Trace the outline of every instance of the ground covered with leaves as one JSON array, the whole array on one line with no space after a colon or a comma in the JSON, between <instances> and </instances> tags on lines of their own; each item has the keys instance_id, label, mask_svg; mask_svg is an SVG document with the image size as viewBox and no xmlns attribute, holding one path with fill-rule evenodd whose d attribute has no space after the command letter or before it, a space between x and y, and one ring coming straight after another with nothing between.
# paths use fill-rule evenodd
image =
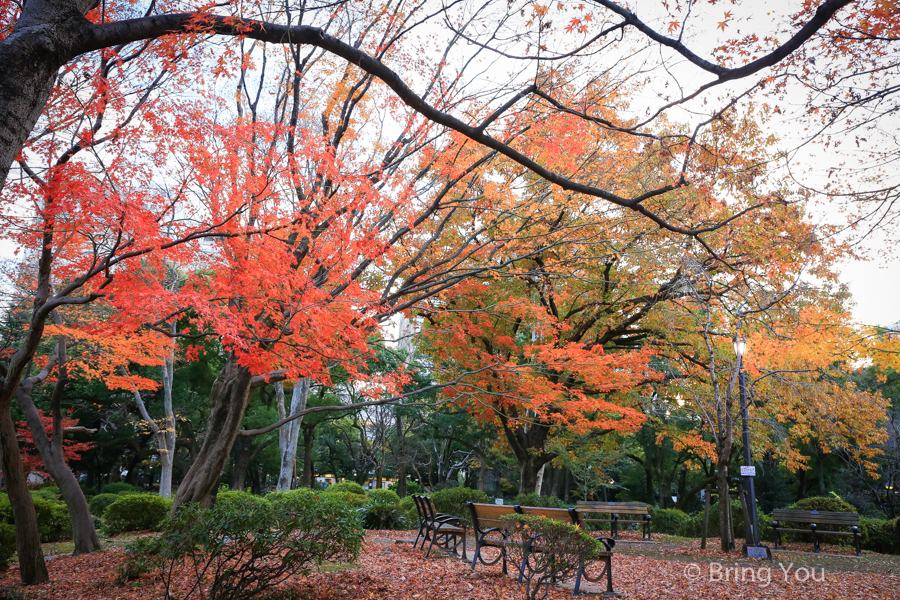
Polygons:
<instances>
[{"instance_id":1,"label":"ground covered with leaves","mask_svg":"<svg viewBox=\"0 0 900 600\"><path fill-rule=\"evenodd\" d=\"M613 559L615 589L630 598L653 600L698 599L836 599L895 600L900 597L900 558L869 554L860 559L842 556L824 556L778 551L772 563L740 560L740 553L725 553L712 549L700 552L697 541L663 538L657 544L620 543ZM398 539L411 539L413 532L369 532L360 558L355 565L332 565L309 577L295 577L262 597L272 600L367 599L413 600L520 599L525 594L512 578L503 576L498 566L471 571L468 564L448 557L424 558L423 552L413 549L409 543L394 543ZM86 599L133 599L162 598L162 587L152 575L135 582L116 584L116 569L125 556L122 549L111 544L105 552L81 556L55 555L50 561L51 583L27 588L17 588L18 572L16 564L0 575L0 598L18 593L20 598L65 600ZM550 592L549 600L571 599L571 591L561 587ZM603 591L589 586L585 592Z\"/></svg>"}]
</instances>

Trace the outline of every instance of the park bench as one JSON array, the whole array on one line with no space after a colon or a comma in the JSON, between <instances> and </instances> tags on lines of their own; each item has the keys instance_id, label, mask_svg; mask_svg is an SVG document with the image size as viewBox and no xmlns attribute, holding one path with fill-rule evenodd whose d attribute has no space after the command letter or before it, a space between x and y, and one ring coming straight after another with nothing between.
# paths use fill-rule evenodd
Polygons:
<instances>
[{"instance_id":1,"label":"park bench","mask_svg":"<svg viewBox=\"0 0 900 600\"><path fill-rule=\"evenodd\" d=\"M773 521L772 525L775 533L775 548L778 549L781 542L781 532L811 533L813 538L814 552L820 552L819 534L854 536L856 555L860 557L859 525L860 521L857 513L775 509L773 515ZM783 527L783 523L794 524L808 524L808 528L793 528ZM833 531L837 527L849 527L850 531ZM830 530L819 529L820 526L830 526Z\"/></svg>"},{"instance_id":2,"label":"park bench","mask_svg":"<svg viewBox=\"0 0 900 600\"><path fill-rule=\"evenodd\" d=\"M421 536L423 549L428 542L428 548L426 552L426 558L430 555L431 550L435 546L446 551L456 552L458 547L462 546L462 558L467 561L466 542L466 520L456 516L436 512L432 500L426 496L413 495L413 499L420 517L420 535L415 539L414 548Z\"/></svg>"},{"instance_id":3,"label":"park bench","mask_svg":"<svg viewBox=\"0 0 900 600\"><path fill-rule=\"evenodd\" d=\"M581 521L584 525L595 522L610 522L611 535L614 539L618 539L619 523L635 523L642 524L642 536L651 541L651 518L648 505L644 503L632 502L620 502L577 501L576 510L582 513ZM611 514L609 518L586 517L585 514ZM638 519L623 519L619 515L632 516L643 515Z\"/></svg>"},{"instance_id":4,"label":"park bench","mask_svg":"<svg viewBox=\"0 0 900 600\"><path fill-rule=\"evenodd\" d=\"M478 504L469 502L468 505L475 537L475 550L471 567L473 571L479 559L484 565L491 566L502 560L503 573L507 574L507 548L512 542L502 520L503 516L515 513L527 515L535 515L562 521L576 525L580 525L578 512L574 509ZM582 579L594 583L600 582L605 577L607 581L607 590L605 595L616 596L612 584L611 566L612 548L616 542L608 538L595 538L603 544L605 550L599 553L598 558L603 565L601 572L593 577L589 574L585 565L581 565L576 576L574 594L579 595ZM528 565L528 552L543 552L539 539L535 538L529 544L522 563L519 567L519 578L520 584ZM484 558L481 551L485 547L498 547L499 555L492 560Z\"/></svg>"}]
</instances>

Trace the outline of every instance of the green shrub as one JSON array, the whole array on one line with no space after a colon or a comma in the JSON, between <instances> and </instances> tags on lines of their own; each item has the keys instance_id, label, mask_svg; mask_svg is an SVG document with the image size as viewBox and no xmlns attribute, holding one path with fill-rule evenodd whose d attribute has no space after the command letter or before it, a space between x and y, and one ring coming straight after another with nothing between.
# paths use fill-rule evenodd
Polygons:
<instances>
[{"instance_id":1,"label":"green shrub","mask_svg":"<svg viewBox=\"0 0 900 600\"><path fill-rule=\"evenodd\" d=\"M557 581L571 579L578 571L581 565L586 565L597 558L603 546L585 531L566 522L534 515L509 514L501 517L505 527L509 530L511 543L507 548L511 564L518 565L523 564L525 558L524 551L533 540L538 540L543 551L527 554L528 566L522 574L526 584L526 599L532 600L546 596L548 586Z\"/></svg>"},{"instance_id":2,"label":"green shrub","mask_svg":"<svg viewBox=\"0 0 900 600\"><path fill-rule=\"evenodd\" d=\"M130 494L144 493L144 490L133 485L122 482L117 482L104 485L100 488L100 493L113 494Z\"/></svg>"},{"instance_id":3,"label":"green shrub","mask_svg":"<svg viewBox=\"0 0 900 600\"><path fill-rule=\"evenodd\" d=\"M61 501L61 497L58 486L46 486L44 487L31 490L32 498L36 497L40 497L53 502L57 502Z\"/></svg>"},{"instance_id":4,"label":"green shrub","mask_svg":"<svg viewBox=\"0 0 900 600\"><path fill-rule=\"evenodd\" d=\"M12 558L16 552L15 530L13 525L4 523L0 524L0 570L7 569Z\"/></svg>"},{"instance_id":5,"label":"green shrub","mask_svg":"<svg viewBox=\"0 0 900 600\"><path fill-rule=\"evenodd\" d=\"M13 520L11 504L6 493L0 493L0 523L12 524Z\"/></svg>"},{"instance_id":6,"label":"green shrub","mask_svg":"<svg viewBox=\"0 0 900 600\"><path fill-rule=\"evenodd\" d=\"M470 519L470 514L466 504L468 502L481 503L488 503L488 497L484 492L463 487L449 488L435 492L430 496L437 512L451 514L466 519Z\"/></svg>"},{"instance_id":7,"label":"green shrub","mask_svg":"<svg viewBox=\"0 0 900 600\"><path fill-rule=\"evenodd\" d=\"M362 509L364 528L374 530L395 530L404 528L406 521L405 515L398 504L370 504Z\"/></svg>"},{"instance_id":8,"label":"green shrub","mask_svg":"<svg viewBox=\"0 0 900 600\"><path fill-rule=\"evenodd\" d=\"M900 554L900 519L886 520L860 517L860 541L862 549L884 554Z\"/></svg>"},{"instance_id":9,"label":"green shrub","mask_svg":"<svg viewBox=\"0 0 900 600\"><path fill-rule=\"evenodd\" d=\"M252 597L296 574L307 576L317 566L326 562L352 562L358 557L364 535L357 512L334 498L321 497L317 500L314 494L285 492L270 495L263 499L247 495L233 495L209 509L202 509L197 504L185 505L164 522L161 535L127 556L131 572L139 574L160 563L166 568L157 570L166 586L164 597L187 598L199 593L201 584L208 600L223 600ZM171 586L175 578L182 580L186 572L192 579L186 585Z\"/></svg>"},{"instance_id":10,"label":"green shrub","mask_svg":"<svg viewBox=\"0 0 900 600\"><path fill-rule=\"evenodd\" d=\"M117 567L116 583L120 585L127 582L136 580L145 575L155 572L165 565L161 552L159 536L146 536L137 539L125 546L125 560L120 562Z\"/></svg>"},{"instance_id":11,"label":"green shrub","mask_svg":"<svg viewBox=\"0 0 900 600\"><path fill-rule=\"evenodd\" d=\"M329 487L326 491L331 492L349 492L355 494L365 496L365 489L358 483L346 481L346 482L339 483Z\"/></svg>"},{"instance_id":12,"label":"green shrub","mask_svg":"<svg viewBox=\"0 0 900 600\"><path fill-rule=\"evenodd\" d=\"M546 496L534 493L520 494L516 496L511 500L510 504L514 505L530 507L555 508L565 508L566 504L560 499L554 496Z\"/></svg>"},{"instance_id":13,"label":"green shrub","mask_svg":"<svg viewBox=\"0 0 900 600\"><path fill-rule=\"evenodd\" d=\"M115 502L107 506L103 514L104 528L108 534L113 535L126 531L157 530L171 509L171 500L154 495L146 494L139 495L123 495Z\"/></svg>"},{"instance_id":14,"label":"green shrub","mask_svg":"<svg viewBox=\"0 0 900 600\"><path fill-rule=\"evenodd\" d=\"M268 506L266 499L248 492L242 491L224 491L217 493L215 500L215 505L234 503L256 503L258 506L263 507Z\"/></svg>"},{"instance_id":15,"label":"green shrub","mask_svg":"<svg viewBox=\"0 0 900 600\"><path fill-rule=\"evenodd\" d=\"M651 531L655 533L662 533L676 535L686 536L688 531L688 525L691 518L687 513L677 509L662 509L650 507L651 525Z\"/></svg>"},{"instance_id":16,"label":"green shrub","mask_svg":"<svg viewBox=\"0 0 900 600\"><path fill-rule=\"evenodd\" d=\"M365 496L361 496L352 492L342 491L334 492L329 489L324 491L318 492L319 497L325 497L332 498L352 508L358 508L366 504L367 500Z\"/></svg>"},{"instance_id":17,"label":"green shrub","mask_svg":"<svg viewBox=\"0 0 900 600\"><path fill-rule=\"evenodd\" d=\"M417 481L411 480L407 480L406 484L407 488L407 494L412 495L412 494L421 495L424 493L424 489ZM395 492L398 492L399 485L397 481L389 485L388 489Z\"/></svg>"},{"instance_id":18,"label":"green shrub","mask_svg":"<svg viewBox=\"0 0 900 600\"><path fill-rule=\"evenodd\" d=\"M71 523L68 511L64 503L47 499L41 496L33 496L32 498L37 517L40 538L43 543L53 542L71 538Z\"/></svg>"},{"instance_id":19,"label":"green shrub","mask_svg":"<svg viewBox=\"0 0 900 600\"><path fill-rule=\"evenodd\" d=\"M394 491L383 489L370 490L366 495L367 501L372 504L398 505L400 501L399 497Z\"/></svg>"},{"instance_id":20,"label":"green shrub","mask_svg":"<svg viewBox=\"0 0 900 600\"><path fill-rule=\"evenodd\" d=\"M805 498L788 507L793 510L816 511L841 512L857 512L856 508L843 500L835 497L826 497L813 497Z\"/></svg>"},{"instance_id":21,"label":"green shrub","mask_svg":"<svg viewBox=\"0 0 900 600\"><path fill-rule=\"evenodd\" d=\"M108 506L120 499L121 497L115 494L104 493L93 497L88 504L91 515L102 516L107 506Z\"/></svg>"},{"instance_id":22,"label":"green shrub","mask_svg":"<svg viewBox=\"0 0 900 600\"><path fill-rule=\"evenodd\" d=\"M416 508L414 500L410 497L407 497L400 500L399 507L404 516L405 522L405 527L414 529L419 527L419 516L418 511Z\"/></svg>"}]
</instances>

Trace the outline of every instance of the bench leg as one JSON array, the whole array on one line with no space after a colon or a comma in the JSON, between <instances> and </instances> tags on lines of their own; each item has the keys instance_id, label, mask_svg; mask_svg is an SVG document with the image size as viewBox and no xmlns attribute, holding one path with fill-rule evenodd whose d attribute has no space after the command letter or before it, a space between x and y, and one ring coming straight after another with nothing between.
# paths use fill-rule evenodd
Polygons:
<instances>
[{"instance_id":1,"label":"bench leg","mask_svg":"<svg viewBox=\"0 0 900 600\"><path fill-rule=\"evenodd\" d=\"M619 539L618 536L618 529L617 516L614 516L612 520L612 529L611 533L613 534L613 538L617 540Z\"/></svg>"},{"instance_id":2,"label":"bench leg","mask_svg":"<svg viewBox=\"0 0 900 600\"><path fill-rule=\"evenodd\" d=\"M465 530L462 534L462 559L463 561L467 561L466 544L466 533Z\"/></svg>"},{"instance_id":3,"label":"bench leg","mask_svg":"<svg viewBox=\"0 0 900 600\"><path fill-rule=\"evenodd\" d=\"M814 553L819 553L820 549L818 536L815 528L813 528L812 531L813 540L814 548Z\"/></svg>"},{"instance_id":4,"label":"bench leg","mask_svg":"<svg viewBox=\"0 0 900 600\"><path fill-rule=\"evenodd\" d=\"M860 544L858 531L854 531L854 541L856 552L856 556L860 556L861 555L860 550Z\"/></svg>"},{"instance_id":5,"label":"bench leg","mask_svg":"<svg viewBox=\"0 0 900 600\"><path fill-rule=\"evenodd\" d=\"M773 527L774 531L775 543L774 547L775 549L779 549L780 539L780 533L777 527Z\"/></svg>"},{"instance_id":6,"label":"bench leg","mask_svg":"<svg viewBox=\"0 0 900 600\"><path fill-rule=\"evenodd\" d=\"M574 596L579 596L580 590L580 586L584 569L583 560L579 566L579 568L576 577L573 593Z\"/></svg>"},{"instance_id":7,"label":"bench leg","mask_svg":"<svg viewBox=\"0 0 900 600\"><path fill-rule=\"evenodd\" d=\"M614 593L612 578L611 557L605 557L606 566L607 586L607 594L613 595Z\"/></svg>"}]
</instances>

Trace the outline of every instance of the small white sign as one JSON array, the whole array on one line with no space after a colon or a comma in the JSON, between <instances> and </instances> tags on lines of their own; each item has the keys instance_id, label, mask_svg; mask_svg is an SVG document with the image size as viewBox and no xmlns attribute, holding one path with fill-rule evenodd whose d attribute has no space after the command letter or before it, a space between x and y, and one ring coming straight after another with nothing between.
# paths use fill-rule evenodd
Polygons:
<instances>
[{"instance_id":1,"label":"small white sign","mask_svg":"<svg viewBox=\"0 0 900 600\"><path fill-rule=\"evenodd\" d=\"M756 474L755 470L755 466L740 466L740 472L741 476L748 477L754 477Z\"/></svg>"},{"instance_id":2,"label":"small white sign","mask_svg":"<svg viewBox=\"0 0 900 600\"><path fill-rule=\"evenodd\" d=\"M504 503L504 502L503 498L499 498L495 499L495 504L498 505L503 505Z\"/></svg>"}]
</instances>

